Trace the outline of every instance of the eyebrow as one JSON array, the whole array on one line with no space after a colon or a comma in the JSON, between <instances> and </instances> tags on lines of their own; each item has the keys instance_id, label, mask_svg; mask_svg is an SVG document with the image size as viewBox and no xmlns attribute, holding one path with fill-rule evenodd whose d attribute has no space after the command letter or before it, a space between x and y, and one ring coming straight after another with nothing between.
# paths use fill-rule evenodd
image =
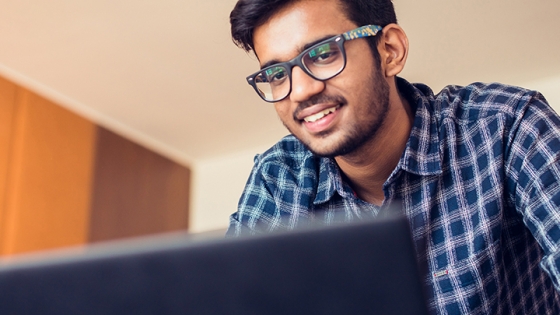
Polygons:
<instances>
[{"instance_id":1,"label":"eyebrow","mask_svg":"<svg viewBox=\"0 0 560 315\"><path fill-rule=\"evenodd\" d=\"M302 52L311 47L323 41L338 35L327 35L323 37L311 42L306 44L302 47L299 48L298 56ZM270 66L277 64L282 63L282 62L276 59L274 59L267 62L261 66L261 70Z\"/></svg>"}]
</instances>

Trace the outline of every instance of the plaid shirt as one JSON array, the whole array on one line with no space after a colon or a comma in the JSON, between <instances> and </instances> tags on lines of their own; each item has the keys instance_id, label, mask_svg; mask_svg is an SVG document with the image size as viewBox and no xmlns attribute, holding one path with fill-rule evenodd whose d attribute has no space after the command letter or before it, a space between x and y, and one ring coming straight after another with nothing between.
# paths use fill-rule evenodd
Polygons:
<instances>
[{"instance_id":1,"label":"plaid shirt","mask_svg":"<svg viewBox=\"0 0 560 315\"><path fill-rule=\"evenodd\" d=\"M465 87L449 86L436 95L425 85L412 85L399 77L398 82L400 92L407 97L415 113L414 124L405 150L396 168L384 184L385 201L380 208L359 199L344 180L334 159L316 157L292 136L287 136L265 153L255 158L255 165L239 203L238 211L231 216L228 236L282 229L292 229L301 224L317 220L328 223L338 219L350 220L375 216L387 206L398 201L409 220L420 263L427 266L426 282L431 290L429 304L434 314L560 314L560 297L554 288L560 289L560 120L539 93L505 85L476 83Z\"/></svg>"}]
</instances>

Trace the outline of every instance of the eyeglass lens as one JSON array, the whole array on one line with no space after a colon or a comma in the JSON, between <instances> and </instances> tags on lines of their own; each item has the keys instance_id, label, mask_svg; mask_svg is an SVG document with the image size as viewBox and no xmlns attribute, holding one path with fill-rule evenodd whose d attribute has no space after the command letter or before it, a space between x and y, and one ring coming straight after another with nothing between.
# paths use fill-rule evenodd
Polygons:
<instances>
[{"instance_id":1,"label":"eyeglass lens","mask_svg":"<svg viewBox=\"0 0 560 315\"><path fill-rule=\"evenodd\" d=\"M338 44L334 40L326 43L322 43L312 47L305 51L301 56L301 62L306 73L319 80L326 80L336 75L344 68L345 58ZM288 69L286 64L279 64L265 69L256 75L254 81L259 91L264 99L271 101L282 99L289 94L291 89L290 74L291 69Z\"/></svg>"}]
</instances>

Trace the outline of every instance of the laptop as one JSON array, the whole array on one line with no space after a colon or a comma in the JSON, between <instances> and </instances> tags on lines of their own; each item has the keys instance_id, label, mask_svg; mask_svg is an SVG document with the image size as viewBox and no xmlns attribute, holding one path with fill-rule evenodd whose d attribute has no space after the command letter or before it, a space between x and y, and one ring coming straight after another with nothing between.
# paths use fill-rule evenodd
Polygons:
<instances>
[{"instance_id":1,"label":"laptop","mask_svg":"<svg viewBox=\"0 0 560 315\"><path fill-rule=\"evenodd\" d=\"M245 315L304 314L350 314L417 315L428 314L421 272L418 267L406 217L398 216L363 222L356 222L325 227L311 227L297 231L274 233L234 239L193 239L187 235L156 237L89 246L84 250L31 258L16 258L0 260L0 314L105 314L241 314Z\"/></svg>"}]
</instances>

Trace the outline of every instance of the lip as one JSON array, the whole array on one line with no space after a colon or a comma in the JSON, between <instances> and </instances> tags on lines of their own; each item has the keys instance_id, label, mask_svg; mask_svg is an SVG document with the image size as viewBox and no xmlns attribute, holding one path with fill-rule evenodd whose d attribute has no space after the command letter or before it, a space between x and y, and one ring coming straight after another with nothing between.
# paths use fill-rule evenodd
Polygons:
<instances>
[{"instance_id":1,"label":"lip","mask_svg":"<svg viewBox=\"0 0 560 315\"><path fill-rule=\"evenodd\" d=\"M319 104L308 107L300 111L295 113L295 118L300 121L304 123L304 118L318 113L326 109L337 106L341 106L341 104L326 103L324 104Z\"/></svg>"},{"instance_id":2,"label":"lip","mask_svg":"<svg viewBox=\"0 0 560 315\"><path fill-rule=\"evenodd\" d=\"M320 105L315 105L311 107L305 109L300 112L297 116L304 127L311 133L317 134L325 131L331 127L335 120L340 114L340 110L344 107L340 104L322 104ZM307 122L303 119L308 116L316 114L324 110L333 107L337 107L335 111L313 122Z\"/></svg>"}]
</instances>

